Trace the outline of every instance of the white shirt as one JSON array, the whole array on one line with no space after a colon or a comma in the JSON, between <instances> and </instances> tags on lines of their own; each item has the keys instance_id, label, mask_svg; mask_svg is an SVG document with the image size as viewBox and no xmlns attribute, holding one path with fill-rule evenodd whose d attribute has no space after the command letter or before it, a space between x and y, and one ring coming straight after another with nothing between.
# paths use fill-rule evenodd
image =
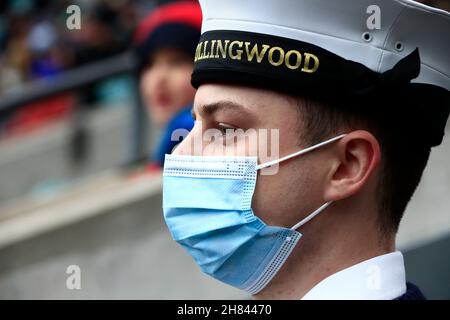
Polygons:
<instances>
[{"instance_id":1,"label":"white shirt","mask_svg":"<svg viewBox=\"0 0 450 320\"><path fill-rule=\"evenodd\" d=\"M391 300L400 296L406 292L406 283L403 256L400 251L390 253L378 256L362 262L340 271L324 279L309 291L302 299L309 300Z\"/></svg>"}]
</instances>

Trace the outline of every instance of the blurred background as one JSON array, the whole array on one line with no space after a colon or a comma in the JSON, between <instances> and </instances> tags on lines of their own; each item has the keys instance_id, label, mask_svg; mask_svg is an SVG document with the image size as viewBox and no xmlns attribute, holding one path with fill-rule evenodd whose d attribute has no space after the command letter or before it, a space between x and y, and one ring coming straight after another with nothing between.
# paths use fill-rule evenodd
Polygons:
<instances>
[{"instance_id":1,"label":"blurred background","mask_svg":"<svg viewBox=\"0 0 450 320\"><path fill-rule=\"evenodd\" d=\"M247 295L203 275L191 259L171 238L163 221L161 205L162 181L159 167L150 165L152 152L158 145L163 129L154 123L142 100L139 89L140 63L132 51L134 35L139 23L159 6L172 1L132 0L2 0L0 4L0 299L247 299ZM433 151L421 183L407 210L398 235L398 247L405 255L408 280L418 285L430 299L450 299L450 123L443 144ZM67 8L74 3L81 8L81 30L69 30L66 26ZM70 290L66 288L67 268L75 264L81 269L81 290ZM420 1L449 11L449 0Z\"/></svg>"}]
</instances>

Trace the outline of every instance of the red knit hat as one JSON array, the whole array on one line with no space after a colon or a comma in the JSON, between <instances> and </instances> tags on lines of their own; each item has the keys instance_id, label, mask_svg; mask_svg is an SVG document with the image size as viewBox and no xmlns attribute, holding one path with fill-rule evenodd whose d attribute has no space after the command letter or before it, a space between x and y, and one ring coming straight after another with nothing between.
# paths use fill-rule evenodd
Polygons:
<instances>
[{"instance_id":1,"label":"red knit hat","mask_svg":"<svg viewBox=\"0 0 450 320\"><path fill-rule=\"evenodd\" d=\"M165 47L171 47L181 49L193 57L199 40L202 21L202 16L201 9L197 1L181 1L162 6L151 12L138 26L134 35L134 43L138 50L138 54L143 64L148 56L156 50Z\"/></svg>"}]
</instances>

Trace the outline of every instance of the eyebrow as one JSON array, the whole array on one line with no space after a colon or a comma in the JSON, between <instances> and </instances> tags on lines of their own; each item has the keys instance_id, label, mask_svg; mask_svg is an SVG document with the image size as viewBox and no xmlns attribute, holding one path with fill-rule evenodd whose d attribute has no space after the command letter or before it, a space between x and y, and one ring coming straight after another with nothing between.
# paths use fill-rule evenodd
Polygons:
<instances>
[{"instance_id":1,"label":"eyebrow","mask_svg":"<svg viewBox=\"0 0 450 320\"><path fill-rule=\"evenodd\" d=\"M208 104L202 105L201 107L197 108L199 113L203 117L209 117L215 114L220 111L231 111L235 112L240 113L241 116L249 118L253 117L252 113L240 104L228 100L220 101ZM191 111L193 118L195 118L195 112L193 107Z\"/></svg>"}]
</instances>

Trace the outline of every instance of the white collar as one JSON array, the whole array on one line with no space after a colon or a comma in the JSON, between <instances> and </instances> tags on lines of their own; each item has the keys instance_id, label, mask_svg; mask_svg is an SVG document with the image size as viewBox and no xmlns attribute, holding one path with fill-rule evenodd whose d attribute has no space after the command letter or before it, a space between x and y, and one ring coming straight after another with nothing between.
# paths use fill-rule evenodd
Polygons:
<instances>
[{"instance_id":1,"label":"white collar","mask_svg":"<svg viewBox=\"0 0 450 320\"><path fill-rule=\"evenodd\" d=\"M302 299L308 300L391 300L400 296L406 292L406 287L404 263L402 253L399 251L378 256L362 262L340 271L324 279L309 291Z\"/></svg>"}]
</instances>

